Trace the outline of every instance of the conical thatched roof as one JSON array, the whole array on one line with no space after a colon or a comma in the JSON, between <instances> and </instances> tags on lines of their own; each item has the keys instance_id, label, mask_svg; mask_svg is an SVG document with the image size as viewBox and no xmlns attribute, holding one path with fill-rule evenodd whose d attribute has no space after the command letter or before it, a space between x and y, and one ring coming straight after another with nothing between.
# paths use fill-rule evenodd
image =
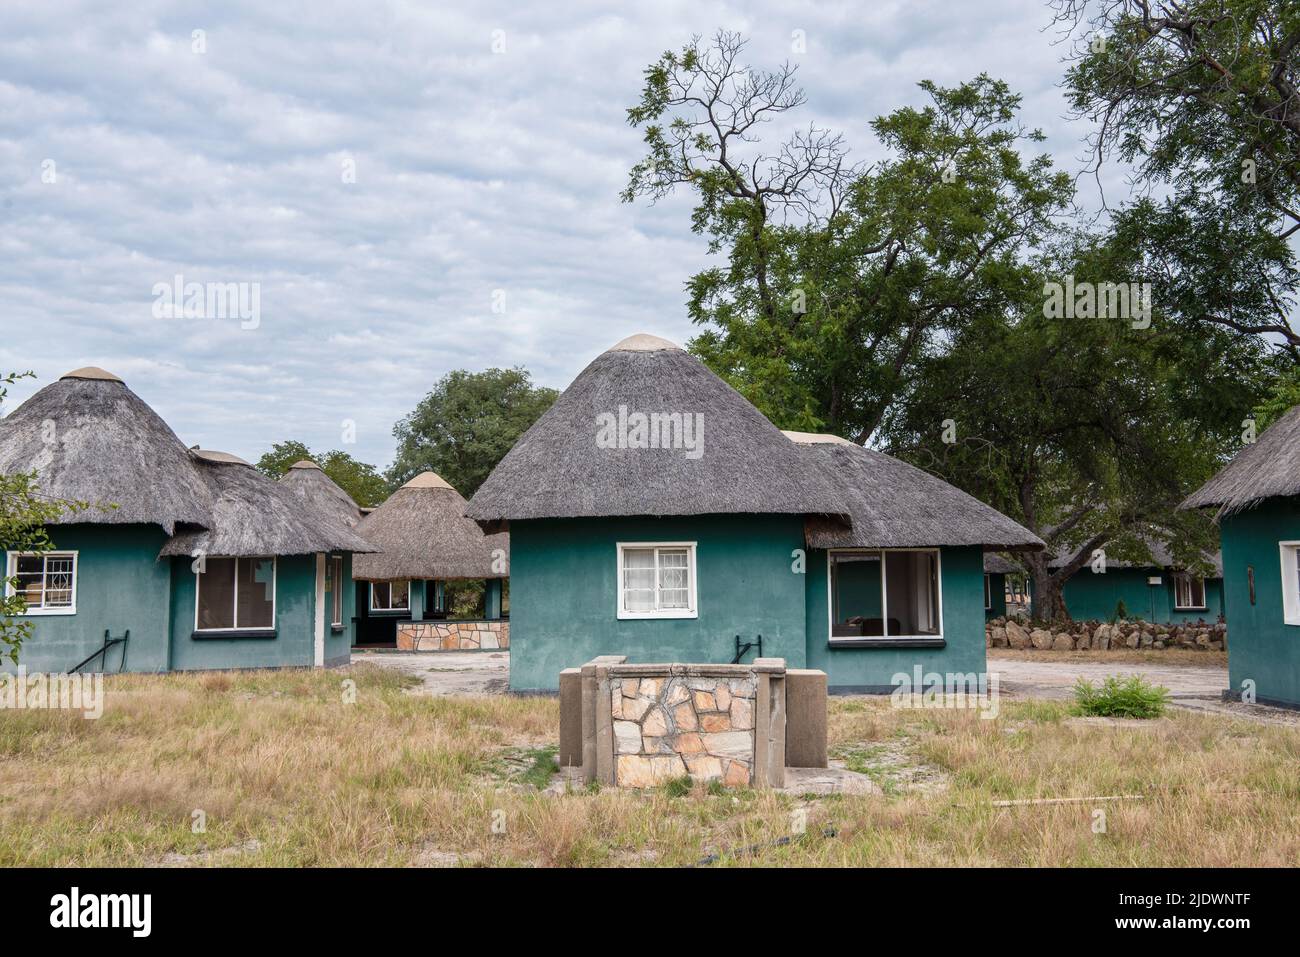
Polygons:
<instances>
[{"instance_id":1,"label":"conical thatched roof","mask_svg":"<svg viewBox=\"0 0 1300 957\"><path fill-rule=\"evenodd\" d=\"M491 528L515 519L617 516L658 516L726 513L814 514L839 515L845 510L823 473L806 468L795 447L750 403L695 358L670 342L653 336L639 335L628 338L592 361L497 466L469 503L469 515ZM687 450L681 440L672 447L609 447L607 428L615 421L618 433L626 437L636 415L678 415L680 424L703 425L697 452Z\"/></svg>"},{"instance_id":2,"label":"conical thatched roof","mask_svg":"<svg viewBox=\"0 0 1300 957\"><path fill-rule=\"evenodd\" d=\"M1219 507L1220 515L1228 515L1251 507L1266 498L1300 495L1300 405L1292 408L1247 446L1215 476L1182 503L1181 508Z\"/></svg>"},{"instance_id":3,"label":"conical thatched roof","mask_svg":"<svg viewBox=\"0 0 1300 957\"><path fill-rule=\"evenodd\" d=\"M35 472L41 493L57 499L88 501L97 508L62 515L61 522L118 524L139 523L160 525L169 535L178 523L206 526L212 522L210 491L189 451L162 419L115 375L90 366L70 373L34 394L0 423L0 474Z\"/></svg>"},{"instance_id":4,"label":"conical thatched roof","mask_svg":"<svg viewBox=\"0 0 1300 957\"><path fill-rule=\"evenodd\" d=\"M836 436L790 432L786 434L808 465L819 468L836 483L852 520L852 529L811 517L806 524L807 544L814 548L847 547L908 547L977 545L1002 548L1043 548L1042 540L1001 513L937 477L880 452L868 449Z\"/></svg>"},{"instance_id":5,"label":"conical thatched roof","mask_svg":"<svg viewBox=\"0 0 1300 957\"><path fill-rule=\"evenodd\" d=\"M314 509L305 508L301 500L289 489L262 474L241 459L226 453L196 450L193 457L206 483L213 503L213 523L208 530L187 531L176 534L163 546L160 556L187 556L200 553L212 556L300 555L334 551L369 552L375 549L345 525Z\"/></svg>"},{"instance_id":6,"label":"conical thatched roof","mask_svg":"<svg viewBox=\"0 0 1300 957\"><path fill-rule=\"evenodd\" d=\"M277 481L295 494L306 506L320 510L337 522L351 528L355 527L362 517L361 510L352 498L327 475L316 463L309 460L302 460L292 465Z\"/></svg>"},{"instance_id":7,"label":"conical thatched roof","mask_svg":"<svg viewBox=\"0 0 1300 957\"><path fill-rule=\"evenodd\" d=\"M412 479L364 518L357 527L357 533L382 548L381 554L356 557L353 563L353 577L358 580L455 579L506 578L506 572L493 570L493 551L500 549L508 567L509 536L503 533L485 534L478 524L465 516L467 503L457 491L433 472L425 472Z\"/></svg>"}]
</instances>

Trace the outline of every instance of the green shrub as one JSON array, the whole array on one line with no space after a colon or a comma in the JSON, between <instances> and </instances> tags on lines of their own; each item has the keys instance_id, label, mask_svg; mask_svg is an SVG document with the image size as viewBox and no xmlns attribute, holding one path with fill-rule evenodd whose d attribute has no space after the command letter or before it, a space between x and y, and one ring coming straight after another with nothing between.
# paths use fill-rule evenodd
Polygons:
<instances>
[{"instance_id":1,"label":"green shrub","mask_svg":"<svg viewBox=\"0 0 1300 957\"><path fill-rule=\"evenodd\" d=\"M665 793L672 798L683 797L691 792L693 785L692 778L687 774L667 780L664 784Z\"/></svg>"},{"instance_id":2,"label":"green shrub","mask_svg":"<svg viewBox=\"0 0 1300 957\"><path fill-rule=\"evenodd\" d=\"M1081 678L1075 685L1074 694L1077 712L1084 715L1141 718L1154 718L1163 714L1168 704L1169 692L1167 688L1150 685L1138 674L1125 679L1112 676L1105 679L1100 687L1094 686L1092 682Z\"/></svg>"}]
</instances>

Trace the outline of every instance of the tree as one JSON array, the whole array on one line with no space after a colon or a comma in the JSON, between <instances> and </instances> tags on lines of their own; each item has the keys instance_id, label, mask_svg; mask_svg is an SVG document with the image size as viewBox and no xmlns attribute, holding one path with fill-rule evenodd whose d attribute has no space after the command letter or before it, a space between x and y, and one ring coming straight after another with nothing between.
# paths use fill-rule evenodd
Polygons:
<instances>
[{"instance_id":1,"label":"tree","mask_svg":"<svg viewBox=\"0 0 1300 957\"><path fill-rule=\"evenodd\" d=\"M1035 614L1048 620L1069 618L1061 590L1066 580L1087 567L1098 549L1110 560L1151 562L1148 541L1167 542L1181 566L1206 572L1201 552L1215 550L1215 531L1204 516L1176 510L1185 496L1213 473L1222 459L1241 446L1241 422L1267 389L1273 373L1268 352L1260 341L1209 326L1200 337L1186 337L1156 303L1148 329L1120 319L1049 317L1041 296L1027 299L1016 317L989 315L957 332L947 353L929 359L905 408L887 426L889 450L933 471L1028 527L1047 542L1047 550L1017 556L1035 583ZM1048 279L1069 272L1080 283L1133 274L1135 251L1122 241L1080 235L1036 265ZM1068 557L1062 568L1049 570L1047 563L1061 551ZM956 442L941 428L943 420L953 420Z\"/></svg>"},{"instance_id":2,"label":"tree","mask_svg":"<svg viewBox=\"0 0 1300 957\"><path fill-rule=\"evenodd\" d=\"M382 503L388 496L391 490L387 482L374 466L354 459L350 454L335 449L319 455L312 452L305 443L293 440L275 443L270 451L262 455L256 464L257 469L272 478L278 478L287 472L293 464L304 459L314 461L328 477L346 492L360 507L373 507Z\"/></svg>"},{"instance_id":3,"label":"tree","mask_svg":"<svg viewBox=\"0 0 1300 957\"><path fill-rule=\"evenodd\" d=\"M842 136L813 126L764 151L757 134L762 124L805 103L790 65L766 72L741 64L745 42L735 33L719 32L707 46L697 37L680 52L667 52L646 70L641 101L627 112L630 124L643 128L648 155L632 169L623 199L659 198L686 187L697 197L692 225L728 263L700 272L687 283L690 316L706 329L690 346L706 362L782 427L834 431L864 444L910 387L919 364L974 316L1005 308L1035 280L1023 263L1023 251L1041 242L1071 197L1071 183L1043 154L1024 160L1020 151L1043 138L1015 123L1020 100L1002 83L984 75L951 90L921 83L931 102L922 109L903 108L871 124L888 156L869 170L849 164Z\"/></svg>"},{"instance_id":4,"label":"tree","mask_svg":"<svg viewBox=\"0 0 1300 957\"><path fill-rule=\"evenodd\" d=\"M526 430L552 405L559 394L554 389L533 386L528 372L522 368L504 369L494 368L475 373L457 369L445 375L411 412L395 425L393 433L398 442L395 459L386 476L395 487L424 471L435 471L468 499Z\"/></svg>"},{"instance_id":5,"label":"tree","mask_svg":"<svg viewBox=\"0 0 1300 957\"><path fill-rule=\"evenodd\" d=\"M1160 187L1173 194L1163 206L1144 205L1129 214L1138 227L1153 231L1154 245L1168 262L1178 262L1186 241L1195 254L1218 242L1227 253L1200 257L1200 267L1219 265L1196 280L1206 300L1196 321L1220 324L1243 334L1265 334L1297 350L1300 333L1290 320L1295 290L1293 255L1284 242L1300 229L1300 7L1287 0L1189 0L1157 4L1147 0L1054 0L1058 19L1076 39L1066 85L1076 114L1097 124L1090 141L1094 170L1114 157L1134 167L1138 183L1148 189Z\"/></svg>"},{"instance_id":6,"label":"tree","mask_svg":"<svg viewBox=\"0 0 1300 957\"><path fill-rule=\"evenodd\" d=\"M77 511L88 507L88 503L51 499L40 492L34 472L0 475L0 552L40 553L53 548L45 527L67 511ZM17 618L27 610L17 577L5 577L0 602L0 661L7 659L16 665L22 643L31 635L33 621ZM4 399L10 386L18 379L33 376L28 373L0 375L0 403Z\"/></svg>"}]
</instances>

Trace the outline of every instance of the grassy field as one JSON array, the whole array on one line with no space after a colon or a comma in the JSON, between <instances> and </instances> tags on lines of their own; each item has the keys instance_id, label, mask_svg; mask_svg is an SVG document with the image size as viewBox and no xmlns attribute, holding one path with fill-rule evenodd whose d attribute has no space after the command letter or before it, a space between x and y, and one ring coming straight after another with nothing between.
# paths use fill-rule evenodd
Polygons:
<instances>
[{"instance_id":1,"label":"grassy field","mask_svg":"<svg viewBox=\"0 0 1300 957\"><path fill-rule=\"evenodd\" d=\"M58 712L0 711L0 866L27 865L684 865L717 854L716 865L1294 865L1300 862L1300 731L1184 712L1141 724L1071 718L1064 704L1004 701L998 720L981 720L975 712L896 710L881 700L832 699L830 725L834 754L881 785L880 796L814 798L696 786L683 794L674 791L543 794L556 738L558 702L544 699L418 697L403 693L400 675L360 665L348 671L111 677L105 714L97 722ZM1136 794L1145 800L999 807L995 801ZM345 679L356 683L356 703L344 703ZM805 821L806 835L775 844ZM1105 833L1095 833L1097 809L1105 810ZM205 818L206 832L194 833L196 811Z\"/></svg>"}]
</instances>

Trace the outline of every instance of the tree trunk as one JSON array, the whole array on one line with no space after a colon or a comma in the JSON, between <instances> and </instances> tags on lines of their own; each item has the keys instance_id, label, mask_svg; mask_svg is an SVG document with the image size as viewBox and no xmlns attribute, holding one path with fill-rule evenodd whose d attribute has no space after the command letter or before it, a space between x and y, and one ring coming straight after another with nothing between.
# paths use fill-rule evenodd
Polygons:
<instances>
[{"instance_id":1,"label":"tree trunk","mask_svg":"<svg viewBox=\"0 0 1300 957\"><path fill-rule=\"evenodd\" d=\"M1051 622L1067 622L1071 620L1062 592L1064 579L1059 572L1054 574L1048 568L1049 555L1046 551L1024 555L1024 562L1033 581L1033 618Z\"/></svg>"}]
</instances>

